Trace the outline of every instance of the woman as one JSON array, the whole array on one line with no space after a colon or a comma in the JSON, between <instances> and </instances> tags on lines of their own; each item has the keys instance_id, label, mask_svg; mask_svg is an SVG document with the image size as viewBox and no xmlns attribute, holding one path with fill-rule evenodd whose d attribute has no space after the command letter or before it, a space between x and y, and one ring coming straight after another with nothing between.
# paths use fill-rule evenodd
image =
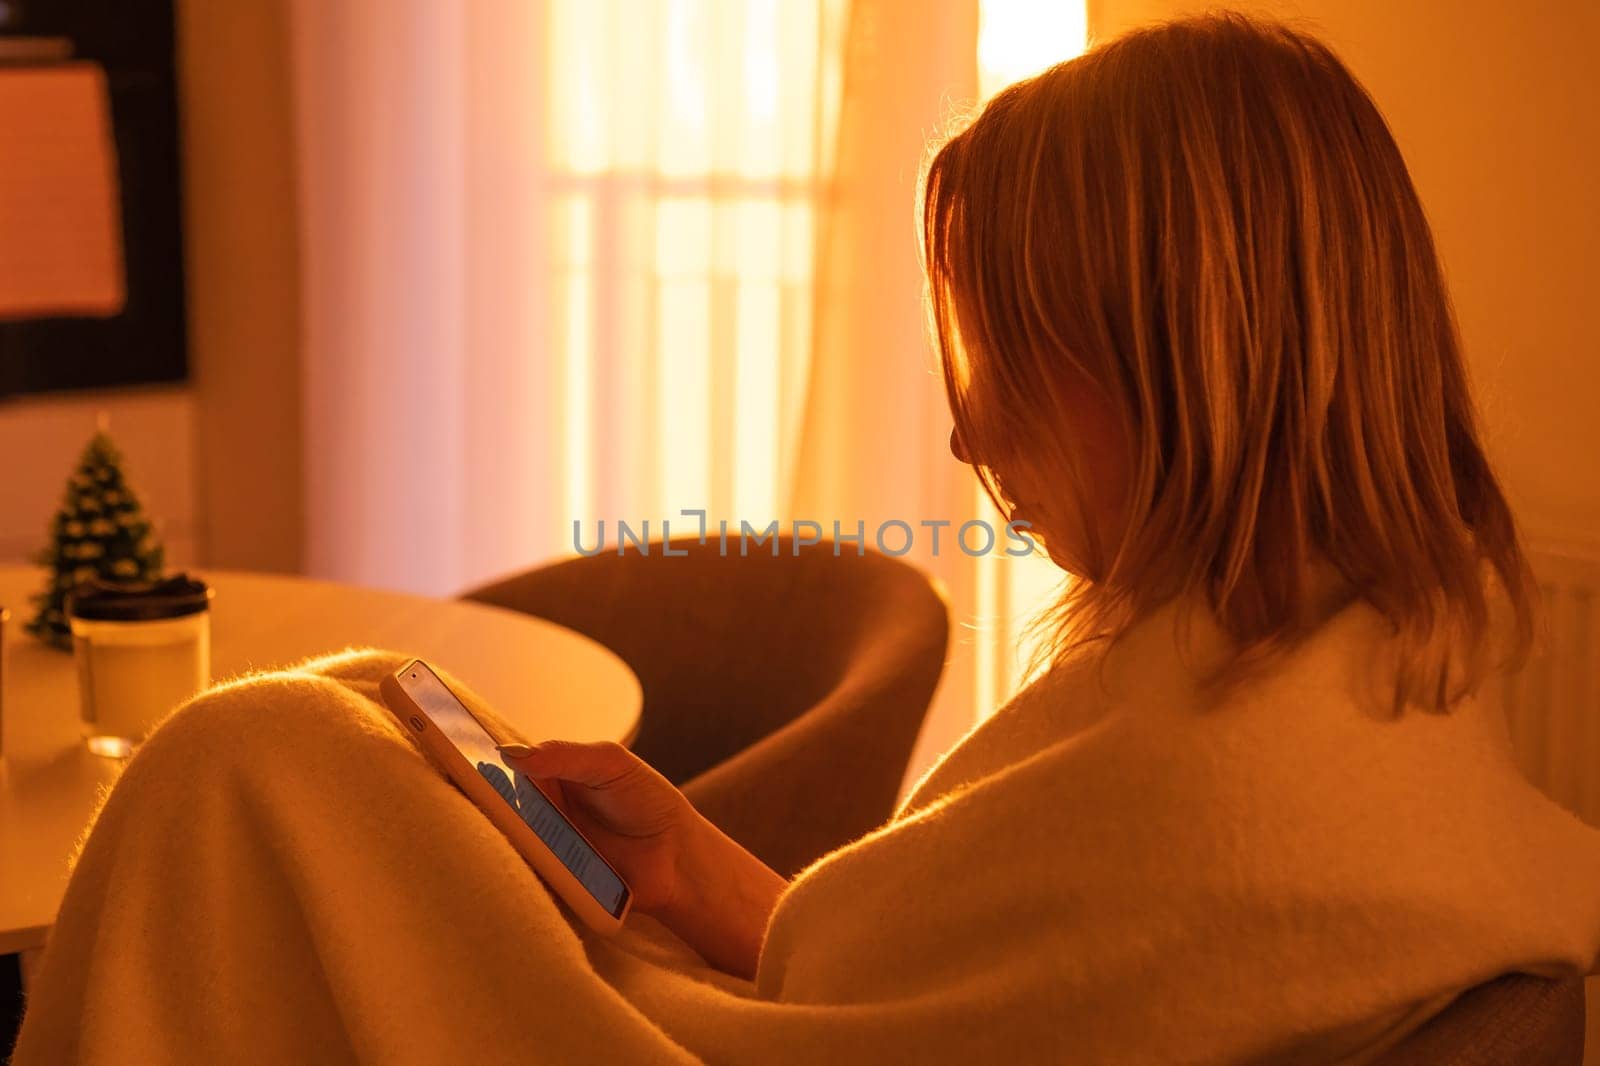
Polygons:
<instances>
[{"instance_id":1,"label":"woman","mask_svg":"<svg viewBox=\"0 0 1600 1066\"><path fill-rule=\"evenodd\" d=\"M639 921L610 942L574 926L490 826L423 765L372 698L391 656L347 656L217 689L180 710L132 759L84 848L30 1002L16 1061L339 1061L1102 1062L1367 1061L1477 982L1514 970L1557 976L1593 971L1600 951L1600 838L1519 778L1495 713L1473 696L1490 670L1527 652L1530 579L1510 514L1479 447L1455 329L1426 222L1395 146L1371 101L1324 45L1287 29L1222 15L1137 32L1005 90L931 161L924 199L925 263L960 458L1077 580L1057 610L1051 669L936 764L886 825L785 881L716 830L665 780L618 746L551 743L507 753L528 774L557 783L569 812L635 888Z\"/></svg>"}]
</instances>

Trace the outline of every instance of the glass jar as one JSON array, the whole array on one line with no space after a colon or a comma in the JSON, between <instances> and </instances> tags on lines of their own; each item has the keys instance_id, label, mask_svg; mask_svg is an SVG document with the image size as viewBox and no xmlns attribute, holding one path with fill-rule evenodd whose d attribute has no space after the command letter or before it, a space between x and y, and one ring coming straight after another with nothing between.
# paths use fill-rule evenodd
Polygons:
<instances>
[{"instance_id":1,"label":"glass jar","mask_svg":"<svg viewBox=\"0 0 1600 1066\"><path fill-rule=\"evenodd\" d=\"M207 585L183 573L159 582L142 584L118 584L95 581L80 586L68 596L67 605L79 681L82 727L89 749L99 756L125 757L168 712L210 684L210 602L214 593Z\"/></svg>"}]
</instances>

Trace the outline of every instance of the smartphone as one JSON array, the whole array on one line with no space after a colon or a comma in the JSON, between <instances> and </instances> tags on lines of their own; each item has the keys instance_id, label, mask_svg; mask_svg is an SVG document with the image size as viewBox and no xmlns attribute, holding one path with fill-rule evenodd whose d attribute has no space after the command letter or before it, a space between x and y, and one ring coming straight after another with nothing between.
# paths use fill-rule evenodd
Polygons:
<instances>
[{"instance_id":1,"label":"smartphone","mask_svg":"<svg viewBox=\"0 0 1600 1066\"><path fill-rule=\"evenodd\" d=\"M619 931L631 905L632 893L623 879L552 801L539 783L503 762L492 735L424 661L414 659L379 683L381 696L404 730L415 736L427 757L499 828L528 863L586 924L605 936Z\"/></svg>"}]
</instances>

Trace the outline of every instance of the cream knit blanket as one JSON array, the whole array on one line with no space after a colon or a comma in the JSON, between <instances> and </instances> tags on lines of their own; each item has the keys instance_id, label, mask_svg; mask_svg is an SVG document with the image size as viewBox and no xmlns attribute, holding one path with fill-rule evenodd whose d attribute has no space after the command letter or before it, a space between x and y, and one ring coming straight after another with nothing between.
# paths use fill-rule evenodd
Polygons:
<instances>
[{"instance_id":1,"label":"cream knit blanket","mask_svg":"<svg viewBox=\"0 0 1600 1066\"><path fill-rule=\"evenodd\" d=\"M130 761L84 846L29 1001L15 1063L764 1063L1181 1062L1360 1061L1418 1024L1459 990L1511 969L1556 977L1600 966L1600 835L1545 800L1518 776L1498 717L1474 702L1445 717L1410 711L1395 721L1363 707L1360 679L1382 656L1381 619L1360 605L1340 613L1284 667L1225 707L1198 713L1166 610L1145 621L1109 659L1102 692L1084 670L1059 669L967 736L924 778L889 825L823 858L796 878L773 914L754 983L712 971L665 929L642 916L608 942L573 921L486 820L426 765L376 701L376 682L400 657L353 653L215 689L179 710Z\"/></svg>"}]
</instances>

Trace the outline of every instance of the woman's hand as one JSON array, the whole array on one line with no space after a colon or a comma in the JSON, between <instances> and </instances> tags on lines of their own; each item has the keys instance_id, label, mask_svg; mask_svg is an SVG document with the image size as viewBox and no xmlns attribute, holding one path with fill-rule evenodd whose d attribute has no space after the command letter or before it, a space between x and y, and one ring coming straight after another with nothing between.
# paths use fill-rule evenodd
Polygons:
<instances>
[{"instance_id":1,"label":"woman's hand","mask_svg":"<svg viewBox=\"0 0 1600 1066\"><path fill-rule=\"evenodd\" d=\"M499 748L508 765L541 783L559 807L625 880L633 892L633 907L653 916L670 907L678 897L680 867L685 841L700 817L684 795L659 773L619 743L582 743L554 740L530 747L510 743Z\"/></svg>"},{"instance_id":2,"label":"woman's hand","mask_svg":"<svg viewBox=\"0 0 1600 1066\"><path fill-rule=\"evenodd\" d=\"M661 921L717 968L748 979L754 977L768 919L788 882L702 816L681 792L645 762L619 744L548 741L535 746L506 745L499 748L508 765L547 787L562 810L632 888L633 907Z\"/></svg>"}]
</instances>

